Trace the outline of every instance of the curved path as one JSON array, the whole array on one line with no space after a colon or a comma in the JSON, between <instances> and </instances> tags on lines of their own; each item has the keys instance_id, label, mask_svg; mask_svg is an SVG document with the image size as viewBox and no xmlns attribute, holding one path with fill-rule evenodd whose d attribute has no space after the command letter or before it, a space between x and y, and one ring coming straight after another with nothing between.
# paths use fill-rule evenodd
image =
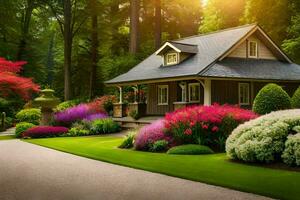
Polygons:
<instances>
[{"instance_id":1,"label":"curved path","mask_svg":"<svg viewBox=\"0 0 300 200\"><path fill-rule=\"evenodd\" d=\"M138 200L149 199L153 200L184 199L188 200L197 199L211 199L215 200L219 199L226 200L241 199L245 200L250 199L268 199L264 197L252 194L240 192L224 188L186 180L120 166L76 156L38 146L17 140L9 140L5 141L0 141L0 200L13 200L17 199L28 200L86 200L102 200L119 199Z\"/></svg>"}]
</instances>

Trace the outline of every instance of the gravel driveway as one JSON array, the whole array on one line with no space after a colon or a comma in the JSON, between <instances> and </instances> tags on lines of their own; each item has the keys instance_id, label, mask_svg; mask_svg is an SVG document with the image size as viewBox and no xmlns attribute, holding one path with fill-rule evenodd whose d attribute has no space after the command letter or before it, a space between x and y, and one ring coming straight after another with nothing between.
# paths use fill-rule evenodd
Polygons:
<instances>
[{"instance_id":1,"label":"gravel driveway","mask_svg":"<svg viewBox=\"0 0 300 200\"><path fill-rule=\"evenodd\" d=\"M187 200L194 199L201 200L218 199L227 200L241 199L245 200L250 199L267 199L267 198L252 194L240 192L224 188L186 180L120 166L76 156L38 146L17 140L8 140L6 141L0 141L0 199L3 200L70 200L91 200L95 199L100 200L120 199L137 200L149 199L154 200L182 199Z\"/></svg>"}]
</instances>

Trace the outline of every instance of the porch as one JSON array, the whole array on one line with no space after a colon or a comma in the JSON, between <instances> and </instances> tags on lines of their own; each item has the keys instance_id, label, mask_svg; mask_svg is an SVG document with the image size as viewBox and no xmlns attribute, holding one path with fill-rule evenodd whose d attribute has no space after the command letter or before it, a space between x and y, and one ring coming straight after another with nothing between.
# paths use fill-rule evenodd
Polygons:
<instances>
[{"instance_id":1,"label":"porch","mask_svg":"<svg viewBox=\"0 0 300 200\"><path fill-rule=\"evenodd\" d=\"M153 118L152 116L164 116L167 112L172 112L183 107L194 105L211 105L211 79L181 79L183 80L148 82L150 83L143 83L132 85L117 85L119 92L119 102L114 104L114 110L113 115L115 119L120 118L124 120L128 121L129 116L137 115L137 118L144 117L149 117L146 121ZM133 91L134 97L131 98L131 103L128 99L128 96L126 93L127 99L124 96L124 89L128 89L129 86ZM145 89L142 92L141 88ZM144 122L144 118L141 122Z\"/></svg>"}]
</instances>

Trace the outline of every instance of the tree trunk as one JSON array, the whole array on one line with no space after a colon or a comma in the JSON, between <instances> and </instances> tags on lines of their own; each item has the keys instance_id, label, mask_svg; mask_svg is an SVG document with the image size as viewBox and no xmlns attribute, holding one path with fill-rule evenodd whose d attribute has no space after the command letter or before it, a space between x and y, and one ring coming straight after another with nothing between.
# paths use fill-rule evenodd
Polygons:
<instances>
[{"instance_id":1,"label":"tree trunk","mask_svg":"<svg viewBox=\"0 0 300 200\"><path fill-rule=\"evenodd\" d=\"M91 62L92 60L91 66L90 77L89 94L89 98L92 99L94 97L95 93L96 85L97 73L98 53L98 22L97 7L96 3L97 4L96 0L91 0L91 19L92 21L91 26L92 24L91 31Z\"/></svg>"},{"instance_id":2,"label":"tree trunk","mask_svg":"<svg viewBox=\"0 0 300 200\"><path fill-rule=\"evenodd\" d=\"M161 0L155 0L155 48L158 49L160 48L161 44L161 36L162 32L161 27Z\"/></svg>"},{"instance_id":3,"label":"tree trunk","mask_svg":"<svg viewBox=\"0 0 300 200\"><path fill-rule=\"evenodd\" d=\"M22 33L19 44L17 52L17 60L22 60L24 59L23 56L26 49L28 36L29 32L30 23L35 4L34 5L34 0L27 0L27 4L24 16L23 17L21 25L21 33Z\"/></svg>"},{"instance_id":4,"label":"tree trunk","mask_svg":"<svg viewBox=\"0 0 300 200\"><path fill-rule=\"evenodd\" d=\"M71 0L64 0L64 73L65 71L64 76L64 96L65 100L70 100L71 96L71 86L70 73L71 65L72 47L72 43L73 39L72 34L72 15Z\"/></svg>"},{"instance_id":5,"label":"tree trunk","mask_svg":"<svg viewBox=\"0 0 300 200\"><path fill-rule=\"evenodd\" d=\"M137 52L139 48L139 14L140 4L140 0L131 0L130 5L130 43L129 52L133 54L137 53Z\"/></svg>"}]
</instances>

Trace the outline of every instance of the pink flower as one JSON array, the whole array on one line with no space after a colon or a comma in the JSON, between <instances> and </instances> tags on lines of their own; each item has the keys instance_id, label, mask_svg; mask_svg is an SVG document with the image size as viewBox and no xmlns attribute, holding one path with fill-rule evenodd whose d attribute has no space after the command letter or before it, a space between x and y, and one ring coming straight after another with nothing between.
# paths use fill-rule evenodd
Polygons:
<instances>
[{"instance_id":1,"label":"pink flower","mask_svg":"<svg viewBox=\"0 0 300 200\"><path fill-rule=\"evenodd\" d=\"M216 132L220 129L216 126L214 126L212 129L213 132Z\"/></svg>"},{"instance_id":2,"label":"pink flower","mask_svg":"<svg viewBox=\"0 0 300 200\"><path fill-rule=\"evenodd\" d=\"M192 135L192 130L189 128L185 130L184 133L186 135Z\"/></svg>"},{"instance_id":3,"label":"pink flower","mask_svg":"<svg viewBox=\"0 0 300 200\"><path fill-rule=\"evenodd\" d=\"M202 125L203 130L204 129L208 129L208 125L204 125L206 124Z\"/></svg>"},{"instance_id":4,"label":"pink flower","mask_svg":"<svg viewBox=\"0 0 300 200\"><path fill-rule=\"evenodd\" d=\"M194 122L196 121L192 121L191 123L190 121L190 127L194 127L196 123Z\"/></svg>"}]
</instances>

